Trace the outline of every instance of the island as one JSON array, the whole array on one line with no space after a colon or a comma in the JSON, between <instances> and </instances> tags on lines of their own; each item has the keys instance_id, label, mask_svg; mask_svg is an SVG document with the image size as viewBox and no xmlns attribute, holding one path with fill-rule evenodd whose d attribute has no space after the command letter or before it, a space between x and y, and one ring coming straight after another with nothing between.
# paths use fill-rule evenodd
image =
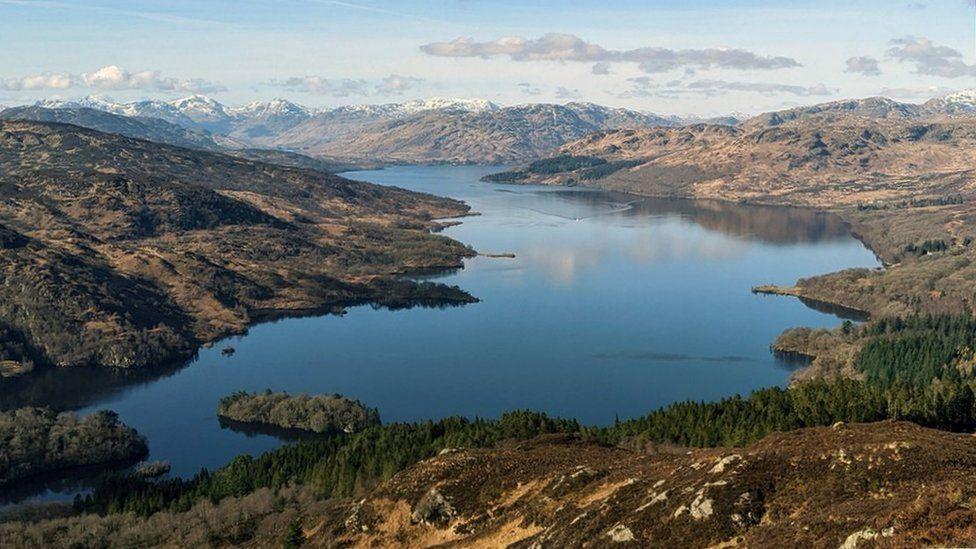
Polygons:
<instances>
[{"instance_id":1,"label":"island","mask_svg":"<svg viewBox=\"0 0 976 549\"><path fill-rule=\"evenodd\" d=\"M148 454L147 440L134 429L121 422L115 412L102 410L80 418L73 413L58 413L48 408L26 407L0 413L0 487L13 481L47 473L52 473L79 467L111 464L137 460Z\"/></svg>"},{"instance_id":2,"label":"island","mask_svg":"<svg viewBox=\"0 0 976 549\"><path fill-rule=\"evenodd\" d=\"M267 390L262 393L237 392L221 399L218 403L217 412L220 418L243 423L266 425L287 429L294 429L318 433L330 433L337 432L354 433L372 426L380 425L379 412L375 409L367 407L359 401L336 394L312 395L290 395L284 392L274 392Z\"/></svg>"}]
</instances>

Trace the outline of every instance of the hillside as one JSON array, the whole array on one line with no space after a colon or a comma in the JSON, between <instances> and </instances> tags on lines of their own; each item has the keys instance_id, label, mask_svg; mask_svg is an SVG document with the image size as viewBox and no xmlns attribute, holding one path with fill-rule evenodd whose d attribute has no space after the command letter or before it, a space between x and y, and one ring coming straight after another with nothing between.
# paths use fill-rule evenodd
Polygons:
<instances>
[{"instance_id":1,"label":"hillside","mask_svg":"<svg viewBox=\"0 0 976 549\"><path fill-rule=\"evenodd\" d=\"M155 365L189 356L199 343L240 331L264 317L300 313L367 301L401 307L417 302L467 302L473 298L457 290L393 279L393 275L415 268L454 267L471 251L458 243L429 233L434 218L463 215L468 208L456 201L353 181L319 172L260 163L224 155L163 145L61 124L0 121L0 232L3 236L0 315L4 336L0 349L3 359L60 365L93 364L123 367Z\"/></svg>"},{"instance_id":2,"label":"hillside","mask_svg":"<svg viewBox=\"0 0 976 549\"><path fill-rule=\"evenodd\" d=\"M742 122L742 126L749 128L757 128L777 126L793 122L808 123L815 122L822 123L881 121L937 120L951 118L976 116L976 90L965 90L933 99L921 104L903 103L884 97L871 97L860 99L849 99L766 113L751 118Z\"/></svg>"},{"instance_id":3,"label":"hillside","mask_svg":"<svg viewBox=\"0 0 976 549\"><path fill-rule=\"evenodd\" d=\"M426 111L403 117L358 117L355 124L347 117L336 125L337 113L325 113L278 136L272 143L276 146L295 149L311 155L322 155L339 158L375 158L390 162L409 163L502 163L532 160L546 155L561 145L591 132L613 128L640 128L674 124L672 120L622 109L612 109L584 103L571 103L566 105L536 104L466 112L444 111Z\"/></svg>"},{"instance_id":4,"label":"hillside","mask_svg":"<svg viewBox=\"0 0 976 549\"><path fill-rule=\"evenodd\" d=\"M570 437L552 436L493 450L470 450L444 455L412 467L333 518L310 524L312 546L343 544L355 546L397 545L568 546L595 545L704 547L724 544L751 547L815 546L854 547L875 539L891 546L972 544L976 537L971 525L975 512L968 506L976 461L976 441L971 436L932 431L907 423L877 423L802 430L770 436L743 449L652 451L645 455L580 442Z\"/></svg>"},{"instance_id":5,"label":"hillside","mask_svg":"<svg viewBox=\"0 0 976 549\"><path fill-rule=\"evenodd\" d=\"M113 134L187 148L192 148L228 154L251 160L291 167L316 170L331 173L351 169L361 169L364 164L353 164L333 161L323 158L314 158L294 152L273 149L243 148L238 143L203 130L188 129L160 118L115 114L102 110L86 107L66 107L52 108L36 106L26 106L0 110L0 119L64 123Z\"/></svg>"},{"instance_id":6,"label":"hillside","mask_svg":"<svg viewBox=\"0 0 976 549\"><path fill-rule=\"evenodd\" d=\"M828 125L796 122L769 128L755 128L705 125L639 130L614 130L593 134L561 147L558 158L577 158L577 163L551 167L545 161L506 180L564 184L581 184L656 196L677 196L825 207L831 207L886 200L970 192L976 184L976 171L970 154L976 144L976 117L953 120L922 122L896 122L847 120Z\"/></svg>"},{"instance_id":7,"label":"hillside","mask_svg":"<svg viewBox=\"0 0 976 549\"><path fill-rule=\"evenodd\" d=\"M749 446L733 449L650 448L641 453L584 442L572 435L550 435L491 448L450 451L410 467L362 497L340 500L318 500L312 487L264 489L218 502L203 501L182 512L160 512L145 518L133 514L101 516L93 514L0 526L0 534L12 543L62 547L90 535L116 545L273 546L297 529L307 547L412 547L653 546L705 547L710 546L781 547L964 546L976 543L972 504L976 465L976 438L895 422L820 427L775 434Z\"/></svg>"},{"instance_id":8,"label":"hillside","mask_svg":"<svg viewBox=\"0 0 976 549\"><path fill-rule=\"evenodd\" d=\"M70 124L108 133L112 133L134 138L183 147L217 151L221 148L208 133L191 130L159 118L126 116L86 107L62 108L55 109L36 106L24 106L0 110L0 120L24 120Z\"/></svg>"}]
</instances>

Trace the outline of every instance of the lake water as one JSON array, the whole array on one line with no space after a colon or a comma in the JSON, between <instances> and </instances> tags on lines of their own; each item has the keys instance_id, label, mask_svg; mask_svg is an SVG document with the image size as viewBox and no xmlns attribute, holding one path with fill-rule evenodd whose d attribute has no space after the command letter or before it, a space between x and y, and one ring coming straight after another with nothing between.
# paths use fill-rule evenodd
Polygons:
<instances>
[{"instance_id":1,"label":"lake water","mask_svg":"<svg viewBox=\"0 0 976 549\"><path fill-rule=\"evenodd\" d=\"M878 266L876 259L836 217L804 210L673 200L642 199L587 190L481 183L479 177L500 168L441 166L349 173L348 177L463 199L480 214L444 232L484 253L515 253L515 259L478 257L467 261L463 270L430 278L463 288L482 301L465 307L391 311L366 307L351 308L347 315L283 320L253 327L250 333L202 350L190 365L152 374L73 370L47 372L0 384L0 408L43 403L84 413L108 407L149 438L152 459L170 460L175 475L191 475L203 467L214 468L241 453L257 454L283 443L268 434L244 433L221 427L215 415L216 400L235 391L339 392L378 408L383 421L409 421L453 415L495 417L507 409L530 408L596 425L641 415L661 406L686 399L709 400L787 382L792 369L772 356L768 346L783 329L794 326L835 326L841 321L791 298L753 295L749 288L762 283L792 284L798 278L855 266ZM70 484L52 488L40 496L30 490L5 499L60 497L79 488ZM236 348L234 356L220 355L227 343Z\"/></svg>"}]
</instances>

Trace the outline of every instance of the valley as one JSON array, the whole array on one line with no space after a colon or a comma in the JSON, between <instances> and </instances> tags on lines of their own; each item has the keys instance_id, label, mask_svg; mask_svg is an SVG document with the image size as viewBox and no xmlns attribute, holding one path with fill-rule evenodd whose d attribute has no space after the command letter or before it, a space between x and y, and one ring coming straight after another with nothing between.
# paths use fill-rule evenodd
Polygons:
<instances>
[{"instance_id":1,"label":"valley","mask_svg":"<svg viewBox=\"0 0 976 549\"><path fill-rule=\"evenodd\" d=\"M763 115L732 126L598 113L578 105L507 108L475 102L392 117L311 145L277 148L268 138L296 120L263 130L204 114L181 124L77 106L34 107L0 114L3 246L8 262L5 289L3 360L36 370L0 381L0 402L7 411L42 405L94 417L107 404L149 444L148 458L172 468L171 476L154 480L126 470L70 485L44 481L13 496L0 532L19 543L60 544L91 530L114 542L266 544L291 532L313 545L615 542L834 544L969 539L966 528L919 519L931 508L965 519L967 467L932 469L923 464L959 462L968 450L956 434L976 427L973 396L970 262L974 119L953 100L917 106L865 99ZM805 513L803 535L787 516L828 500L849 510L844 521L832 513ZM219 514L249 510L254 520L213 529L207 505ZM423 164L332 175L359 162ZM374 409L343 397L288 396L309 390L360 397ZM926 487L934 484L960 493L947 499ZM753 294L753 289L799 297L801 301ZM888 494L883 510L873 503L878 490ZM500 160L515 166L470 166ZM342 147L368 152L353 159Z\"/></svg>"},{"instance_id":2,"label":"valley","mask_svg":"<svg viewBox=\"0 0 976 549\"><path fill-rule=\"evenodd\" d=\"M0 0L0 392L0 549L241 548L245 549L677 547L695 549L976 547L976 0L774 2L759 0L513 2L386 0L310 1Z\"/></svg>"}]
</instances>

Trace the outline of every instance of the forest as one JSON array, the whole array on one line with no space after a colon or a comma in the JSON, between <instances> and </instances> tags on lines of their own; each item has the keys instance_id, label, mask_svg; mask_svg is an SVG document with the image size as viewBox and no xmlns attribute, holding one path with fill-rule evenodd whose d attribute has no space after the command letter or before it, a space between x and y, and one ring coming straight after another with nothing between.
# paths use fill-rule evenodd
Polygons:
<instances>
[{"instance_id":1,"label":"forest","mask_svg":"<svg viewBox=\"0 0 976 549\"><path fill-rule=\"evenodd\" d=\"M862 325L847 324L842 331L864 343L854 362L861 379L819 379L802 382L789 388L773 387L712 402L687 401L668 405L638 418L616 421L608 426L584 426L574 420L556 418L534 411L511 411L496 419L451 417L435 421L367 425L356 433L333 431L281 447L256 457L240 456L217 470L202 470L191 478L149 478L129 473L105 475L90 493L73 501L74 514L150 516L160 512L181 513L207 505L220 506L254 494L300 488L303 493L318 500L359 495L415 463L452 449L490 447L552 433L572 433L584 440L641 451L656 445L695 447L747 445L773 432L845 422L908 420L924 426L957 432L976 430L976 378L972 370L976 320L961 316L919 316L878 320Z\"/></svg>"},{"instance_id":2,"label":"forest","mask_svg":"<svg viewBox=\"0 0 976 549\"><path fill-rule=\"evenodd\" d=\"M113 411L100 411L81 418L72 413L58 413L46 408L27 407L0 413L0 440L3 450L0 454L0 486L12 481L43 473L77 467L133 460L143 457L148 451L145 439L134 430L122 423Z\"/></svg>"},{"instance_id":3,"label":"forest","mask_svg":"<svg viewBox=\"0 0 976 549\"><path fill-rule=\"evenodd\" d=\"M501 441L525 439L546 433L568 432L609 445L639 447L645 442L690 446L743 446L772 432L844 422L866 422L890 419L908 420L931 427L955 431L976 430L976 400L972 370L961 365L972 361L976 321L962 316L921 316L904 319L881 320L856 328L866 342L855 363L866 379L813 380L788 388L773 387L713 402L680 402L642 416L603 427L584 427L574 420L559 419L531 411L510 412L495 420L453 417L435 421L373 425L356 434L337 433L281 447L256 458L241 456L216 471L202 471L191 479L148 480L126 475L107 478L89 495L74 502L78 511L103 513L134 512L145 515L161 510L186 510L202 499L217 503L223 498L247 494L261 488L277 488L293 484L312 486L316 494L324 498L359 494L417 461L434 456L446 448L489 447Z\"/></svg>"}]
</instances>

